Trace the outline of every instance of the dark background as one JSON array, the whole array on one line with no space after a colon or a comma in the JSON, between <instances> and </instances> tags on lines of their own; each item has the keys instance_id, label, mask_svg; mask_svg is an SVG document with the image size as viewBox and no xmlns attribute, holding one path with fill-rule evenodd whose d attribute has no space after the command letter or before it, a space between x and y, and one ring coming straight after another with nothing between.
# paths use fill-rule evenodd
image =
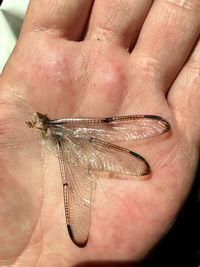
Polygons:
<instances>
[{"instance_id":1,"label":"dark background","mask_svg":"<svg viewBox=\"0 0 200 267\"><path fill-rule=\"evenodd\" d=\"M200 163L197 172L195 181L191 192L175 223L167 235L164 239L154 250L147 258L145 262L140 266L143 267L196 267L200 265Z\"/></svg>"},{"instance_id":2,"label":"dark background","mask_svg":"<svg viewBox=\"0 0 200 267\"><path fill-rule=\"evenodd\" d=\"M145 262L140 265L142 267L181 267L196 267L200 265L200 164L199 166L193 188L186 202L175 223L165 238L160 243L150 254L145 261ZM3 2L0 0L0 4Z\"/></svg>"}]
</instances>

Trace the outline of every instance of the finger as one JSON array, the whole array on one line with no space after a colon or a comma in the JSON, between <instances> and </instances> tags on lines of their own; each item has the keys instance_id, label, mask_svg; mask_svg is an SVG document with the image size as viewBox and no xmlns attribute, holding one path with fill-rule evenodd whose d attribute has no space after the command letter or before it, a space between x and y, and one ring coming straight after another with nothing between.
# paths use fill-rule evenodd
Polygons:
<instances>
[{"instance_id":1,"label":"finger","mask_svg":"<svg viewBox=\"0 0 200 267\"><path fill-rule=\"evenodd\" d=\"M137 63L146 71L157 75L162 84L162 88L166 91L169 87L182 66L186 60L199 36L200 30L200 9L199 0L189 0L187 1L171 0L165 1L155 1L142 28L138 41L132 55L132 61Z\"/></svg>"},{"instance_id":2,"label":"finger","mask_svg":"<svg viewBox=\"0 0 200 267\"><path fill-rule=\"evenodd\" d=\"M122 44L124 47L129 48L131 42L135 42L134 41L138 35L138 33L151 5L152 0L143 0L139 1L125 0L117 0L113 1L101 0L96 0L94 4L91 16L87 35L86 39L102 39Z\"/></svg>"},{"instance_id":3,"label":"finger","mask_svg":"<svg viewBox=\"0 0 200 267\"><path fill-rule=\"evenodd\" d=\"M74 40L80 39L80 35L81 36L85 28L86 24L93 2L93 0L75 0L77 1L71 0L32 0L29 5L27 13L22 30L22 34L27 31L42 30L47 31L53 34L60 36L65 36L67 39Z\"/></svg>"},{"instance_id":4,"label":"finger","mask_svg":"<svg viewBox=\"0 0 200 267\"><path fill-rule=\"evenodd\" d=\"M200 53L200 40L199 40L190 58L179 75L177 79L169 93L168 98L169 103L173 110L177 121L182 128L184 129L188 136L191 136L195 142L199 145L200 141L200 123L199 119L200 109Z\"/></svg>"}]
</instances>

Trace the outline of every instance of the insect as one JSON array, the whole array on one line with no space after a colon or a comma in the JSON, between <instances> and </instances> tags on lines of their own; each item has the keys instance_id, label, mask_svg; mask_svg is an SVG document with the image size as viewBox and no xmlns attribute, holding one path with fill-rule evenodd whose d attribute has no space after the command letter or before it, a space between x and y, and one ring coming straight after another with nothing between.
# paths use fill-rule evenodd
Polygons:
<instances>
[{"instance_id":1,"label":"insect","mask_svg":"<svg viewBox=\"0 0 200 267\"><path fill-rule=\"evenodd\" d=\"M71 239L77 246L83 247L87 244L90 225L90 218L92 187L93 181L91 171L97 171L110 172L125 175L139 176L148 175L150 172L150 167L147 161L140 155L132 151L112 143L114 141L128 141L142 139L160 135L166 132L170 129L170 125L166 120L161 117L153 115L135 115L111 117L90 117L64 118L51 120L47 116L37 112L33 121L26 122L29 127L34 127L40 130L44 141L46 145L54 150L58 158L63 187L64 206L66 219L67 228Z\"/></svg>"}]
</instances>

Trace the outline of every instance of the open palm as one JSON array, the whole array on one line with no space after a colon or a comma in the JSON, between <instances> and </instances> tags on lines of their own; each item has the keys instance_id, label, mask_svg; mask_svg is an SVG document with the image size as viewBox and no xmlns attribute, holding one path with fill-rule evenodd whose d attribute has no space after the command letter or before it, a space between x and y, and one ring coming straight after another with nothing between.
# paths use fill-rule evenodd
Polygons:
<instances>
[{"instance_id":1,"label":"open palm","mask_svg":"<svg viewBox=\"0 0 200 267\"><path fill-rule=\"evenodd\" d=\"M90 14L93 1L52 1L33 0L30 5L18 43L0 78L0 142L1 146L0 157L0 217L1 239L0 259L6 264L18 263L18 266L67 266L87 262L131 260L137 261L144 257L171 225L191 186L199 156L199 89L200 84L199 67L200 44L198 40L200 30L200 8L196 0L181 6L173 5L176 1L147 3L142 1L95 1ZM27 128L25 121L32 119L32 112L40 112L48 115L51 119L73 116L110 116L134 114L152 114L162 116L170 122L172 130L167 134L140 142L121 144L142 155L151 164L152 174L144 179L105 179L104 175L97 179L92 210L92 216L88 245L84 248L76 248L68 236L65 222L58 159L51 153L44 150L38 142L37 130Z\"/></svg>"}]
</instances>

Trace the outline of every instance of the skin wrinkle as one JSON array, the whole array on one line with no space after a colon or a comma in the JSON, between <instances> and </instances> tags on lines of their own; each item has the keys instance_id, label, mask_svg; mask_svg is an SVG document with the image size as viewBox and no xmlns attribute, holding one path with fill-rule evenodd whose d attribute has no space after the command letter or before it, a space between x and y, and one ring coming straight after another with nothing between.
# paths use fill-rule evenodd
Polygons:
<instances>
[{"instance_id":1,"label":"skin wrinkle","mask_svg":"<svg viewBox=\"0 0 200 267\"><path fill-rule=\"evenodd\" d=\"M163 72L163 68L162 65L160 65L158 60L154 57L148 55L138 49L139 50L135 50L135 62L138 66L142 68L142 70L148 73L149 74L154 76Z\"/></svg>"},{"instance_id":2,"label":"skin wrinkle","mask_svg":"<svg viewBox=\"0 0 200 267\"><path fill-rule=\"evenodd\" d=\"M191 134L190 133L190 127L188 127L187 118L187 113L183 118L181 110L175 106L173 108L174 117L176 121L178 126L179 126L180 131L184 131L185 137L188 143L193 143ZM189 102L193 99L188 98L187 96L187 92L186 90L183 95L183 92L183 91L180 92L182 100L181 104L183 107L191 104ZM186 87L187 90L191 90L191 88L190 87ZM191 114L188 114L188 120L190 115Z\"/></svg>"},{"instance_id":3,"label":"skin wrinkle","mask_svg":"<svg viewBox=\"0 0 200 267\"><path fill-rule=\"evenodd\" d=\"M0 260L0 266L2 267L6 267L4 266L8 267L12 267L16 266L16 258L11 258L8 260Z\"/></svg>"},{"instance_id":4,"label":"skin wrinkle","mask_svg":"<svg viewBox=\"0 0 200 267\"><path fill-rule=\"evenodd\" d=\"M93 39L96 40L107 42L112 42L114 38L115 39L118 39L119 37L119 35L110 29L109 28L105 28L98 26L95 27L92 37L91 35L90 38L92 41ZM86 37L87 39L87 36Z\"/></svg>"},{"instance_id":5,"label":"skin wrinkle","mask_svg":"<svg viewBox=\"0 0 200 267\"><path fill-rule=\"evenodd\" d=\"M187 11L191 11L196 12L200 11L198 9L200 8L200 4L199 0L194 1L188 0L164 0L165 2L170 4L171 5L175 6L175 8L181 8L186 10Z\"/></svg>"},{"instance_id":6,"label":"skin wrinkle","mask_svg":"<svg viewBox=\"0 0 200 267\"><path fill-rule=\"evenodd\" d=\"M187 165L188 169L194 168L189 160L186 159L189 159L194 156L194 151L192 150L192 146L189 146L189 143L186 147L185 144L186 143L184 139L181 140L183 141L178 142L172 150L168 157L160 164L164 165L168 160L170 162L171 170L171 175L173 175L174 179L174 184L171 185L171 188L167 188L168 190L168 199L171 201L175 201L173 200L177 197L175 193L176 188L179 187L181 182L179 178L179 173L177 176L173 171L173 165L177 164L176 163L182 156L185 157L185 165ZM155 182L150 183L153 187L157 188L157 190L161 191L165 189L162 189L164 188L154 181ZM182 183L187 182L187 173L182 182ZM181 153L178 153L174 150L176 150L177 147L177 151L181 151ZM188 186L190 186L191 188L192 183L192 179L191 182ZM182 194L181 196L180 194L180 198L183 198ZM172 162L171 160L172 158Z\"/></svg>"},{"instance_id":7,"label":"skin wrinkle","mask_svg":"<svg viewBox=\"0 0 200 267\"><path fill-rule=\"evenodd\" d=\"M58 28L55 24L55 26L52 26L49 28L43 26L39 26L37 27L36 25L35 29L31 29L33 30L29 33L31 34L32 32L33 34L36 33L43 32L56 37L65 37L65 34L64 36L62 28Z\"/></svg>"},{"instance_id":8,"label":"skin wrinkle","mask_svg":"<svg viewBox=\"0 0 200 267\"><path fill-rule=\"evenodd\" d=\"M46 3L46 5L44 0L43 2L43 7L37 15L36 14L34 20L40 22L39 18L44 18L48 16L49 16L50 13L53 13L56 8L57 2L56 0L52 0L51 3L51 4ZM34 22L33 20L34 28L53 28L51 27L53 26L49 27L46 25L41 26L40 24L36 25L35 26ZM61 3L62 5L62 2L60 2L59 1L59 6L60 4Z\"/></svg>"},{"instance_id":9,"label":"skin wrinkle","mask_svg":"<svg viewBox=\"0 0 200 267\"><path fill-rule=\"evenodd\" d=\"M178 159L177 151L179 151L180 147L184 145L184 142L180 140L179 142L175 144L175 145L172 149L167 156L164 156L157 161L155 166L154 167L155 169L163 166L167 165L168 162L170 162L170 166L171 165L175 164Z\"/></svg>"},{"instance_id":10,"label":"skin wrinkle","mask_svg":"<svg viewBox=\"0 0 200 267\"><path fill-rule=\"evenodd\" d=\"M196 74L194 78L192 79L199 79L200 77L200 59L196 58L191 58L191 60L187 63L186 68L188 68L190 71L195 73Z\"/></svg>"},{"instance_id":11,"label":"skin wrinkle","mask_svg":"<svg viewBox=\"0 0 200 267\"><path fill-rule=\"evenodd\" d=\"M123 205L126 205L127 211L131 209L130 206L127 202L126 204L126 198L125 200L124 195L119 189L121 184L122 185L124 186L124 191L128 190L129 188L129 186L125 186L124 181L125 180L120 180L116 179L115 182L115 191L111 196L109 189L109 185L107 184L111 184L112 180L109 181L109 180L102 178L104 177L99 178L98 176L95 176L95 180L97 185L97 198L95 193L93 196L96 200L95 202L98 207L98 194L103 194L103 205L109 206L111 211L114 211L117 206L118 206L118 202L123 203ZM118 215L113 212L112 213L112 218L119 219ZM109 199L113 197L114 195L114 198L117 198L117 203L116 204L115 201L110 201ZM126 220L124 216L120 218L124 221L125 224L127 222L127 218ZM132 187L133 185L134 187L134 182L138 180L137 179L134 181L130 181ZM106 185L108 186L108 189L105 189ZM102 204L102 195L100 198ZM134 199L135 203L137 203L136 199L135 201ZM95 205L94 203L94 207L95 209ZM106 174L103 175L106 176Z\"/></svg>"},{"instance_id":12,"label":"skin wrinkle","mask_svg":"<svg viewBox=\"0 0 200 267\"><path fill-rule=\"evenodd\" d=\"M117 29L116 31L109 29L111 28L106 28L102 26L103 27L97 26L96 26L93 33L90 37L90 40L96 40L111 44L114 43L120 46L127 45L126 42L126 37L130 34L127 32L128 33L124 32L123 34L117 32ZM129 47L128 46L127 51L129 51ZM122 37L123 35L123 39ZM87 39L87 36L86 37ZM129 46L129 43L128 44Z\"/></svg>"}]
</instances>

